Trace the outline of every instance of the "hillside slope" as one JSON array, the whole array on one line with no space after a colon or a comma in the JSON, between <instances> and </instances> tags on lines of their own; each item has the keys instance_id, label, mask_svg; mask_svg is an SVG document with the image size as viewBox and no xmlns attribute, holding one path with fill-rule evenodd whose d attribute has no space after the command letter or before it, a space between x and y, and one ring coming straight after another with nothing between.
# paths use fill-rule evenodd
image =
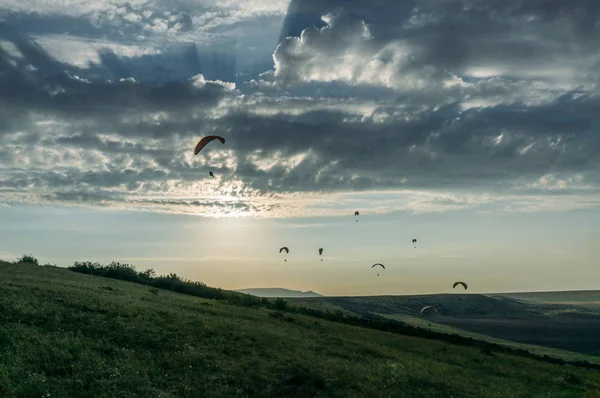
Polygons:
<instances>
[{"instance_id":1,"label":"hillside slope","mask_svg":"<svg viewBox=\"0 0 600 398\"><path fill-rule=\"evenodd\" d=\"M381 397L505 397L516 396L599 397L600 372L496 353L490 355L478 349L337 324L304 316L283 314L260 308L245 308L170 292L153 290L145 286L72 272L62 269L0 263L0 396L70 397L89 396L199 397L294 396Z\"/></svg>"}]
</instances>

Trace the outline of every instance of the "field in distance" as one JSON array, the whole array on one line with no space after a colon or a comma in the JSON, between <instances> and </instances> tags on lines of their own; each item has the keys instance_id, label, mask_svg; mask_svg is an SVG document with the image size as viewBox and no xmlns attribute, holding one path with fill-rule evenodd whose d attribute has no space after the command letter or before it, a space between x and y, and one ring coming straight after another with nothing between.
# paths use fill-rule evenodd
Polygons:
<instances>
[{"instance_id":1,"label":"field in distance","mask_svg":"<svg viewBox=\"0 0 600 398\"><path fill-rule=\"evenodd\" d=\"M600 308L600 291L577 292L512 293L487 295L466 293L400 296L340 297L305 298L293 299L292 303L319 308L338 309L358 315L376 314L392 319L403 321L409 324L455 333L470 337L477 335L479 339L489 335L496 342L503 340L523 344L547 347L542 351L565 358L582 358L596 363L600 362ZM418 312L425 305L434 305L439 312L429 312L423 316Z\"/></svg>"}]
</instances>

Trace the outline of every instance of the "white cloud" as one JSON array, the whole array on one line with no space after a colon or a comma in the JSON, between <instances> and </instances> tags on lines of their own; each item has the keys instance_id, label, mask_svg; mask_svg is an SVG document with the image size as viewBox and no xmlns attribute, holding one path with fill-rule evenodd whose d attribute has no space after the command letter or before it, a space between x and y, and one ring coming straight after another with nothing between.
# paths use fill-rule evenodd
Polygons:
<instances>
[{"instance_id":1,"label":"white cloud","mask_svg":"<svg viewBox=\"0 0 600 398\"><path fill-rule=\"evenodd\" d=\"M144 55L160 54L160 48L149 45L142 45L122 44L105 40L97 39L92 39L67 35L53 35L36 35L32 36L39 45L60 61L83 68L89 67L91 63L100 63L99 50L108 49L120 56L129 57L138 57Z\"/></svg>"},{"instance_id":2,"label":"white cloud","mask_svg":"<svg viewBox=\"0 0 600 398\"><path fill-rule=\"evenodd\" d=\"M201 89L205 87L207 83L211 84L215 84L221 86L229 91L235 91L236 87L236 84L232 82L226 82L219 80L206 80L203 74L198 74L193 76L189 79L193 86L198 89Z\"/></svg>"},{"instance_id":3,"label":"white cloud","mask_svg":"<svg viewBox=\"0 0 600 398\"><path fill-rule=\"evenodd\" d=\"M12 42L5 40L0 40L0 49L1 49L7 52L8 54L14 58L23 58L23 54L21 52Z\"/></svg>"},{"instance_id":4,"label":"white cloud","mask_svg":"<svg viewBox=\"0 0 600 398\"><path fill-rule=\"evenodd\" d=\"M546 190L563 190L576 188L579 189L592 189L592 187L588 186L583 183L584 179L583 175L579 175L570 176L564 179L559 178L553 174L546 174L541 177L536 181L532 183L527 184L527 188L532 188Z\"/></svg>"},{"instance_id":5,"label":"white cloud","mask_svg":"<svg viewBox=\"0 0 600 398\"><path fill-rule=\"evenodd\" d=\"M343 81L355 84L366 83L376 83L387 86L390 74L386 66L376 55L376 51L366 45L370 38L369 27L362 21L328 14L321 17L328 24L320 29L313 26L303 30L300 37L288 37L279 44L273 55L275 67L274 77L282 82ZM394 47L402 47L395 43L390 45L389 51L392 56L396 55Z\"/></svg>"},{"instance_id":6,"label":"white cloud","mask_svg":"<svg viewBox=\"0 0 600 398\"><path fill-rule=\"evenodd\" d=\"M120 78L119 81L121 83L128 83L135 84L136 82L135 78L131 77L127 78Z\"/></svg>"}]
</instances>

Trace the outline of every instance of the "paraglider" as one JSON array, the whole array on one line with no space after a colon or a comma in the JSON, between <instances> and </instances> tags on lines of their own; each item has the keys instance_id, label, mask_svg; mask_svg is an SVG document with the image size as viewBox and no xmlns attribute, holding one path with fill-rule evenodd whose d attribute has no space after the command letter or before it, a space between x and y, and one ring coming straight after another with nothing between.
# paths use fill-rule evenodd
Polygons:
<instances>
[{"instance_id":1,"label":"paraglider","mask_svg":"<svg viewBox=\"0 0 600 398\"><path fill-rule=\"evenodd\" d=\"M435 311L437 314L438 310L435 307L431 306L427 306L423 307L420 311L421 316L423 313L429 309L431 309Z\"/></svg>"},{"instance_id":2,"label":"paraglider","mask_svg":"<svg viewBox=\"0 0 600 398\"><path fill-rule=\"evenodd\" d=\"M320 256L322 256L323 250L323 248L319 248L318 251ZM322 261L323 261L322 257L321 260Z\"/></svg>"},{"instance_id":3,"label":"paraglider","mask_svg":"<svg viewBox=\"0 0 600 398\"><path fill-rule=\"evenodd\" d=\"M467 285L466 283L461 281L458 281L453 284L453 288L456 288L456 286L461 285L464 287L464 290L467 290ZM457 299L460 301L462 301L462 298L460 297Z\"/></svg>"},{"instance_id":4,"label":"paraglider","mask_svg":"<svg viewBox=\"0 0 600 398\"><path fill-rule=\"evenodd\" d=\"M225 144L225 140L223 137L214 135L210 135L210 136L203 137L197 144L194 151L194 155L197 155L207 144L216 139L220 141L223 144Z\"/></svg>"},{"instance_id":5,"label":"paraglider","mask_svg":"<svg viewBox=\"0 0 600 398\"><path fill-rule=\"evenodd\" d=\"M354 215L357 216L359 216L360 215L359 211L355 211ZM358 219L356 219L356 222L358 222Z\"/></svg>"},{"instance_id":6,"label":"paraglider","mask_svg":"<svg viewBox=\"0 0 600 398\"><path fill-rule=\"evenodd\" d=\"M279 251L280 254L283 250L284 252L285 250L286 254L289 254L289 248L287 247L281 247ZM287 262L287 259L283 260L286 262Z\"/></svg>"},{"instance_id":7,"label":"paraglider","mask_svg":"<svg viewBox=\"0 0 600 398\"><path fill-rule=\"evenodd\" d=\"M210 135L203 138L198 142L194 150L194 155L198 155L199 152L209 143L214 140L218 140L223 144L225 144L225 140L223 137L214 135ZM215 178L214 174L209 169L209 176L213 178Z\"/></svg>"},{"instance_id":8,"label":"paraglider","mask_svg":"<svg viewBox=\"0 0 600 398\"><path fill-rule=\"evenodd\" d=\"M385 268L385 266L384 265L380 263L377 263L373 265L372 268L374 268L376 266L381 266L384 270ZM379 276L379 274L376 275Z\"/></svg>"},{"instance_id":9,"label":"paraglider","mask_svg":"<svg viewBox=\"0 0 600 398\"><path fill-rule=\"evenodd\" d=\"M412 239L412 243L416 246L413 246L416 248L417 239Z\"/></svg>"}]
</instances>

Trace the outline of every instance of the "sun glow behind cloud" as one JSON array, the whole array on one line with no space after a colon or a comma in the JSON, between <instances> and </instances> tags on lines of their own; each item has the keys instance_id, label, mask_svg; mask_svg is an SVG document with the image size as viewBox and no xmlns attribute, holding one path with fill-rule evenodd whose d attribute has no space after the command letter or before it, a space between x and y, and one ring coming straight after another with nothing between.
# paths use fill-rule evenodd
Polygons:
<instances>
[{"instance_id":1,"label":"sun glow behind cloud","mask_svg":"<svg viewBox=\"0 0 600 398\"><path fill-rule=\"evenodd\" d=\"M51 239L44 249L48 258L61 258L60 251L103 259L98 242L116 256L228 287L281 285L332 293L442 291L449 276L464 272L483 289L519 287L514 275L520 270L527 286L537 286L536 274L546 265L552 282L576 280L559 266L567 263L581 281L597 279L590 265L596 253L590 226L600 207L598 112L599 56L598 7L570 8L497 2L481 9L463 7L468 1L425 2L414 8L403 2L385 1L380 8L358 2L269 1L100 2L6 1L0 8L0 212L22 238ZM200 136L222 134L227 144L210 145L196 157L191 151ZM385 278L373 279L366 266L375 258L393 265ZM299 247L284 269L272 247L291 243ZM27 250L4 229L0 252ZM9 220L14 214L26 219L35 214L29 222L45 233ZM419 251L405 245L414 233L424 239ZM323 264L313 256L320 244L327 247ZM69 214L88 217L90 225L78 224ZM82 250L60 245L71 240L82 244ZM44 225L59 225L57 238ZM138 241L131 237L140 231L148 233ZM499 236L515 232L518 239ZM358 224L352 213L361 210ZM485 219L488 226L472 226ZM130 228L119 217L132 221Z\"/></svg>"}]
</instances>

